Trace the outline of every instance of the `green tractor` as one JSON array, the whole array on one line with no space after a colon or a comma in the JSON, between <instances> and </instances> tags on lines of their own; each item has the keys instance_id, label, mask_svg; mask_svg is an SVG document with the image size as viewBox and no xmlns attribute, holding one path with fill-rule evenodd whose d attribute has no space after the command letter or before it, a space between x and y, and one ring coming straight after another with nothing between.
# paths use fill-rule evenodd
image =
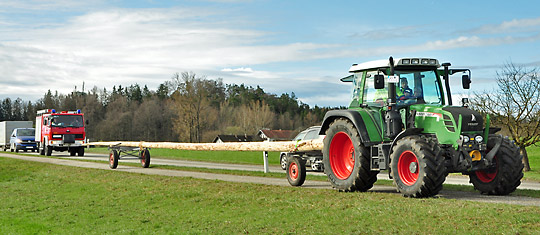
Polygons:
<instances>
[{"instance_id":1,"label":"green tractor","mask_svg":"<svg viewBox=\"0 0 540 235\"><path fill-rule=\"evenodd\" d=\"M501 128L490 127L489 115L485 121L480 113L463 106L453 106L448 76L461 72L463 89L468 89L470 85L470 69L450 69L450 63L439 64L438 60L427 58L402 58L395 61L390 56L389 60L382 60L353 65L349 72L353 74L340 80L352 83L352 100L348 110L334 110L326 113L320 134L325 134L323 153L324 170L333 187L341 191L368 191L377 179L377 174L382 170L387 170L398 191L408 197L430 197L439 193L448 174L456 172L468 175L475 188L484 194L505 195L514 191L521 183L523 164L519 149L510 139L496 134Z\"/></svg>"}]
</instances>

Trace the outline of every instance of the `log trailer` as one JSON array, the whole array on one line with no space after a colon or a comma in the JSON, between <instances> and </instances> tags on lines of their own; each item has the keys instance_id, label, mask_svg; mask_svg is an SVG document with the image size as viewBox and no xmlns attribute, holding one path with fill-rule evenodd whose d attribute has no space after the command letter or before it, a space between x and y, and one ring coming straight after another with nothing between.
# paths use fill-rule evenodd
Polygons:
<instances>
[{"instance_id":1,"label":"log trailer","mask_svg":"<svg viewBox=\"0 0 540 235\"><path fill-rule=\"evenodd\" d=\"M352 65L349 72L353 74L340 80L352 83L352 100L347 110L333 110L326 113L319 134L326 135L323 141L317 140L298 142L271 142L217 143L195 144L188 143L108 142L89 143L93 145L109 146L112 150L110 156L110 166L115 168L118 162L119 146L135 148L144 167L145 156L149 156L148 148L164 148L190 150L276 151L285 151L296 150L303 151L322 150L324 171L333 187L341 192L366 191L372 188L380 171L386 170L400 193L407 197L430 197L439 193L448 174L454 172L468 175L475 188L484 194L505 195L514 191L521 184L523 164L519 149L510 138L495 134L502 129L490 126L490 116L485 117L466 106L454 106L452 102L449 79L450 75L462 73L462 87L468 90L471 82L470 69L450 69L451 63L439 64L438 60L430 58L403 58L395 60L391 57L387 60L381 60ZM291 185L298 186L303 184L306 174L305 163L299 158L292 156L287 162L287 177ZM463 104L467 103L467 99L462 99Z\"/></svg>"},{"instance_id":2,"label":"log trailer","mask_svg":"<svg viewBox=\"0 0 540 235\"><path fill-rule=\"evenodd\" d=\"M80 110L72 111L64 111L58 112L54 109L46 109L37 111L36 122L35 140L38 146L38 150L41 155L51 156L53 151L69 151L71 156L84 156L84 145L86 141L86 137L84 117Z\"/></svg>"}]
</instances>

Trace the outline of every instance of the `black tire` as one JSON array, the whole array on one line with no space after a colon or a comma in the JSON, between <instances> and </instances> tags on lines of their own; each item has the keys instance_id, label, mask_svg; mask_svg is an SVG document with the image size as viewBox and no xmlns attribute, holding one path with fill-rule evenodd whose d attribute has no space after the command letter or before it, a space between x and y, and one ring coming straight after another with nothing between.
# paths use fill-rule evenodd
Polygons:
<instances>
[{"instance_id":1,"label":"black tire","mask_svg":"<svg viewBox=\"0 0 540 235\"><path fill-rule=\"evenodd\" d=\"M119 155L118 151L114 150L112 150L110 151L109 160L109 167L112 169L116 169L118 165Z\"/></svg>"},{"instance_id":2,"label":"black tire","mask_svg":"<svg viewBox=\"0 0 540 235\"><path fill-rule=\"evenodd\" d=\"M442 189L447 173L442 152L437 142L425 136L408 136L398 141L392 150L391 156L391 171L393 179L398 191L407 197L414 197L418 198L435 196Z\"/></svg>"},{"instance_id":3,"label":"black tire","mask_svg":"<svg viewBox=\"0 0 540 235\"><path fill-rule=\"evenodd\" d=\"M70 156L75 156L76 155L76 151L73 149L71 149L69 150Z\"/></svg>"},{"instance_id":4,"label":"black tire","mask_svg":"<svg viewBox=\"0 0 540 235\"><path fill-rule=\"evenodd\" d=\"M348 119L340 118L333 121L326 132L326 138L324 139L323 160L324 171L333 187L341 191L366 191L372 188L377 179L378 171L370 171L370 159L369 152L362 144L358 132L352 123Z\"/></svg>"},{"instance_id":5,"label":"black tire","mask_svg":"<svg viewBox=\"0 0 540 235\"><path fill-rule=\"evenodd\" d=\"M149 167L151 158L150 157L150 153L148 149L145 149L139 152L139 156L141 161L141 165L143 168L147 168Z\"/></svg>"},{"instance_id":6,"label":"black tire","mask_svg":"<svg viewBox=\"0 0 540 235\"><path fill-rule=\"evenodd\" d=\"M77 155L82 157L83 156L84 156L85 151L84 147L79 147L77 150Z\"/></svg>"},{"instance_id":7,"label":"black tire","mask_svg":"<svg viewBox=\"0 0 540 235\"><path fill-rule=\"evenodd\" d=\"M283 170L286 170L287 168L287 154L283 153L282 155L281 153L280 160L280 165Z\"/></svg>"},{"instance_id":8,"label":"black tire","mask_svg":"<svg viewBox=\"0 0 540 235\"><path fill-rule=\"evenodd\" d=\"M52 146L49 146L45 145L44 149L46 157L47 156L51 156L52 154Z\"/></svg>"},{"instance_id":9,"label":"black tire","mask_svg":"<svg viewBox=\"0 0 540 235\"><path fill-rule=\"evenodd\" d=\"M473 172L469 175L470 181L474 186L478 190L483 194L496 195L507 195L515 191L517 187L521 184L521 180L523 176L523 168L522 155L520 155L519 148L514 143L514 142L505 137L502 142L500 147L494 158L496 163L494 168ZM487 147L488 150L493 149L495 142L490 135Z\"/></svg>"},{"instance_id":10,"label":"black tire","mask_svg":"<svg viewBox=\"0 0 540 235\"><path fill-rule=\"evenodd\" d=\"M40 155L45 155L45 149L40 146L38 146L38 150Z\"/></svg>"},{"instance_id":11,"label":"black tire","mask_svg":"<svg viewBox=\"0 0 540 235\"><path fill-rule=\"evenodd\" d=\"M301 186L305 182L306 174L306 170L304 161L303 161L298 157L290 156L287 161L288 162L286 170L287 174L287 179L290 185L295 186Z\"/></svg>"}]
</instances>

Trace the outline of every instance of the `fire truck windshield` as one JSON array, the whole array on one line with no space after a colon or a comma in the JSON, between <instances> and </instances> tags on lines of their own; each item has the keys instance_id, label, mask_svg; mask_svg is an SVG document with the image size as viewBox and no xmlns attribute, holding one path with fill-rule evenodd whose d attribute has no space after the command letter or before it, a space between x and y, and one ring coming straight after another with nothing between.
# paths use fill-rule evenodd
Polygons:
<instances>
[{"instance_id":1,"label":"fire truck windshield","mask_svg":"<svg viewBox=\"0 0 540 235\"><path fill-rule=\"evenodd\" d=\"M54 115L56 116L52 116L52 121L51 126L54 127L83 127L83 120L82 116L78 115Z\"/></svg>"}]
</instances>

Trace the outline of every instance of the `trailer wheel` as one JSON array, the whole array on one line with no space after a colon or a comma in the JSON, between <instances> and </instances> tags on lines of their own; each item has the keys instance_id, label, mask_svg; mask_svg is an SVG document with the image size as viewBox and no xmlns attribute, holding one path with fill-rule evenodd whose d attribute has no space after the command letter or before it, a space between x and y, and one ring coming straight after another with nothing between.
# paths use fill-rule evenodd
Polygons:
<instances>
[{"instance_id":1,"label":"trailer wheel","mask_svg":"<svg viewBox=\"0 0 540 235\"><path fill-rule=\"evenodd\" d=\"M407 197L430 197L436 195L441 190L447 174L444 164L444 158L438 144L427 137L421 136L410 136L399 140L392 150L391 156L391 171L397 190Z\"/></svg>"},{"instance_id":2,"label":"trailer wheel","mask_svg":"<svg viewBox=\"0 0 540 235\"><path fill-rule=\"evenodd\" d=\"M326 138L324 139L323 156L323 161L324 171L333 187L341 191L366 191L372 188L377 178L378 171L371 171L370 166L369 152L362 144L359 134L356 128L348 119L338 118L331 123L326 133Z\"/></svg>"},{"instance_id":3,"label":"trailer wheel","mask_svg":"<svg viewBox=\"0 0 540 235\"><path fill-rule=\"evenodd\" d=\"M77 150L77 155L82 157L83 155L84 157L84 151L85 153L84 147L79 147Z\"/></svg>"},{"instance_id":4,"label":"trailer wheel","mask_svg":"<svg viewBox=\"0 0 540 235\"><path fill-rule=\"evenodd\" d=\"M149 150L145 148L145 149L139 152L139 157L141 161L141 166L144 168L148 168L150 164L150 154Z\"/></svg>"},{"instance_id":5,"label":"trailer wheel","mask_svg":"<svg viewBox=\"0 0 540 235\"><path fill-rule=\"evenodd\" d=\"M514 191L520 185L523 174L522 170L523 170L522 156L519 152L519 148L511 141L507 138L504 138L499 149L494 158L495 162L494 168L476 171L469 175L471 183L473 183L474 187L483 194L498 195L507 195ZM495 141L491 141L490 137L487 148L489 150L494 147Z\"/></svg>"},{"instance_id":6,"label":"trailer wheel","mask_svg":"<svg viewBox=\"0 0 540 235\"><path fill-rule=\"evenodd\" d=\"M298 157L290 156L287 161L288 162L286 171L287 173L287 178L290 185L295 186L302 186L305 181L306 176L306 172L305 163Z\"/></svg>"},{"instance_id":7,"label":"trailer wheel","mask_svg":"<svg viewBox=\"0 0 540 235\"><path fill-rule=\"evenodd\" d=\"M111 150L109 156L109 167L112 169L116 169L118 165L119 155L117 151L115 150Z\"/></svg>"}]
</instances>

